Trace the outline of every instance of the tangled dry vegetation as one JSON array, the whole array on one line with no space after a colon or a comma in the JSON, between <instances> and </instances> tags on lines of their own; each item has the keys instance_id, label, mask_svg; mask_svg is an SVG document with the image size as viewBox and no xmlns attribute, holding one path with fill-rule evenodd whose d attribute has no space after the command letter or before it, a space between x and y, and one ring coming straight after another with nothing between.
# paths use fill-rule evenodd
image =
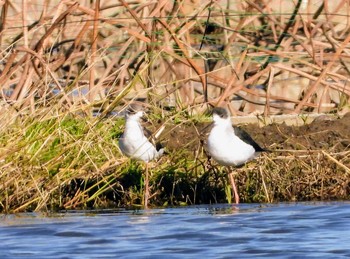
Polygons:
<instances>
[{"instance_id":1,"label":"tangled dry vegetation","mask_svg":"<svg viewBox=\"0 0 350 259\"><path fill-rule=\"evenodd\" d=\"M243 202L264 202L343 199L349 199L349 115L342 116L349 110L349 79L350 6L347 0L327 1L195 1L115 1L107 0L85 1L1 1L0 51L0 212L127 206L137 206L142 199L143 173L142 164L131 161L121 155L116 142L123 129L123 120L116 115L133 99L144 99L151 108L150 129L166 126L161 138L169 152L152 166L152 194L150 202L156 206L225 202L231 197L226 178L226 173L206 156L201 134L209 119L204 113L208 106L226 105L233 115L259 114L264 118L277 114L333 113L339 119L319 121L298 127L291 127L284 124L274 124L263 127L245 126L261 145L274 151L240 169L236 174Z\"/></svg>"},{"instance_id":2,"label":"tangled dry vegetation","mask_svg":"<svg viewBox=\"0 0 350 259\"><path fill-rule=\"evenodd\" d=\"M52 115L46 118L51 111L46 111L45 118L29 118L25 121L19 119L7 129L1 139L1 207L3 211L46 210L89 208L107 208L119 206L135 207L142 202L144 165L122 156L117 146L117 140L123 129L123 118L113 118L99 119L64 114L62 117ZM241 197L243 202L270 202L348 199L350 194L349 176L350 172L350 113L339 119L318 120L303 126L288 126L284 124L273 124L262 127L250 124L243 127L262 145L272 151L262 155L258 159L237 170L237 180ZM166 126L161 138L169 153L151 166L151 205L158 206L224 202L231 200L230 184L227 179L225 170L209 159L205 151L205 129L208 125L208 118L176 113L163 116L153 114L150 120L158 123L146 125L151 129Z\"/></svg>"}]
</instances>

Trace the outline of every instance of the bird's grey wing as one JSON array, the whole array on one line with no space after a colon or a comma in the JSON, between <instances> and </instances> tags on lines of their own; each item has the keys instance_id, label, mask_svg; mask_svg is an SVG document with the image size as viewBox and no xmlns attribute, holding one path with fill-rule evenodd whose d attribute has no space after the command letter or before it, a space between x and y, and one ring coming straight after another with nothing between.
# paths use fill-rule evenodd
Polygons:
<instances>
[{"instance_id":1,"label":"bird's grey wing","mask_svg":"<svg viewBox=\"0 0 350 259\"><path fill-rule=\"evenodd\" d=\"M252 138L247 132L242 129L238 127L233 127L236 135L238 137L246 143L250 145L254 148L256 152L262 152L266 151L266 150L260 147Z\"/></svg>"},{"instance_id":2,"label":"bird's grey wing","mask_svg":"<svg viewBox=\"0 0 350 259\"><path fill-rule=\"evenodd\" d=\"M152 132L146 128L144 127L142 127L145 137L148 139L152 138Z\"/></svg>"},{"instance_id":3,"label":"bird's grey wing","mask_svg":"<svg viewBox=\"0 0 350 259\"><path fill-rule=\"evenodd\" d=\"M154 145L157 151L161 151L159 150L164 149L164 145L155 139L151 131L144 127L142 127L145 137Z\"/></svg>"}]
</instances>

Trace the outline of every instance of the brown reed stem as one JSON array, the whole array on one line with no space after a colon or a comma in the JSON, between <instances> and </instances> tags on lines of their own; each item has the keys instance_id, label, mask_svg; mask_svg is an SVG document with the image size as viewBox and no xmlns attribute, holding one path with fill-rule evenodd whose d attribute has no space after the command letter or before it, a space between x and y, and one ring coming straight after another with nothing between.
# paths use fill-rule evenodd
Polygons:
<instances>
[{"instance_id":1,"label":"brown reed stem","mask_svg":"<svg viewBox=\"0 0 350 259\"><path fill-rule=\"evenodd\" d=\"M96 0L95 5L95 10L93 28L91 49L90 62L89 84L89 101L92 103L94 101L97 90L95 86L95 68L94 70L95 65L95 61L97 49L98 32L99 20L100 4L100 0Z\"/></svg>"}]
</instances>

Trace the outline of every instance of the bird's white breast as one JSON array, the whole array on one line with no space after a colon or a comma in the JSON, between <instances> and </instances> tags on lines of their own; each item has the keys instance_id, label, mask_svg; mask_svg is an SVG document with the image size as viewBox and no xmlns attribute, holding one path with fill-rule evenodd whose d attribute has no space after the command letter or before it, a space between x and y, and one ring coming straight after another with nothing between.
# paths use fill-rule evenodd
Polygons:
<instances>
[{"instance_id":1,"label":"bird's white breast","mask_svg":"<svg viewBox=\"0 0 350 259\"><path fill-rule=\"evenodd\" d=\"M215 125L210 134L208 138L208 150L211 156L220 164L227 166L236 165L240 165L245 163L255 157L255 149L250 145L246 143L236 136L233 129L231 125Z\"/></svg>"},{"instance_id":2,"label":"bird's white breast","mask_svg":"<svg viewBox=\"0 0 350 259\"><path fill-rule=\"evenodd\" d=\"M147 162L154 159L158 157L158 153L155 147L149 141L144 135L141 125L136 121L127 121L125 126L125 130L123 134L119 140L119 146L122 152L126 155L132 158L139 160L145 161Z\"/></svg>"}]
</instances>

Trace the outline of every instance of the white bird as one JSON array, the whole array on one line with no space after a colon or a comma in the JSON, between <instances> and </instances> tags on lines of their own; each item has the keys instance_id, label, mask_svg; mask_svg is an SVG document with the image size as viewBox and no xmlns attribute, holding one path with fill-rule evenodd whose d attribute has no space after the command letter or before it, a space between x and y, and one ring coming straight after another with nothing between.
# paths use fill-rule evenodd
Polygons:
<instances>
[{"instance_id":1,"label":"white bird","mask_svg":"<svg viewBox=\"0 0 350 259\"><path fill-rule=\"evenodd\" d=\"M208 151L212 158L220 164L226 166L240 166L253 159L261 152L266 151L257 144L250 136L250 135L241 129L232 126L228 111L225 108L217 107L212 110L214 125L208 137L207 147ZM239 204L239 197L232 170L229 174L229 178L233 189L236 203Z\"/></svg>"},{"instance_id":2,"label":"white bird","mask_svg":"<svg viewBox=\"0 0 350 259\"><path fill-rule=\"evenodd\" d=\"M125 114L125 120L126 120L124 132L123 133L119 140L119 147L123 154L133 159L144 161L146 164L146 171L144 185L144 207L148 209L149 189L149 185L148 164L150 161L158 158L164 153L164 149L152 144L149 140L145 135L142 125L140 124L140 120L145 113L141 110L141 106L136 104L131 104L128 108Z\"/></svg>"}]
</instances>

